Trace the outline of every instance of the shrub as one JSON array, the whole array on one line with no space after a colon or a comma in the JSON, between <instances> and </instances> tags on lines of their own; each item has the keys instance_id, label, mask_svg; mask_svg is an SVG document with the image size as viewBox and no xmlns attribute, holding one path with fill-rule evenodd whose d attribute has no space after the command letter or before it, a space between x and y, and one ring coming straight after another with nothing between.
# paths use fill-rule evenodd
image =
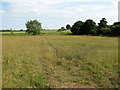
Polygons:
<instances>
[{"instance_id":1,"label":"shrub","mask_svg":"<svg viewBox=\"0 0 120 90\"><path fill-rule=\"evenodd\" d=\"M82 25L83 27L84 22L80 21L78 21L75 23L74 24L71 29L71 32L74 34L83 34Z\"/></svg>"}]
</instances>

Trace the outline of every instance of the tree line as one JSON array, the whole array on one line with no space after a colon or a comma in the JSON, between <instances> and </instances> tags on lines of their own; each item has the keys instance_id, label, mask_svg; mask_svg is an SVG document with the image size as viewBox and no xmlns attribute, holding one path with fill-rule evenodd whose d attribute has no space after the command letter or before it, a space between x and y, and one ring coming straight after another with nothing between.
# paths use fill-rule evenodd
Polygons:
<instances>
[{"instance_id":1,"label":"tree line","mask_svg":"<svg viewBox=\"0 0 120 90\"><path fill-rule=\"evenodd\" d=\"M0 30L0 32L11 32L11 30L12 29L9 29L5 30ZM12 30L14 32L26 31L22 29L20 30Z\"/></svg>"},{"instance_id":2,"label":"tree line","mask_svg":"<svg viewBox=\"0 0 120 90\"><path fill-rule=\"evenodd\" d=\"M100 24L99 22L97 26L96 23L91 19L86 20L85 22L79 21L75 22L73 26L72 25L71 30L72 34L77 35L100 35L115 36L120 36L120 22L116 22L112 25L107 25L108 22L107 22L105 18L102 18L102 20L100 20Z\"/></svg>"},{"instance_id":3,"label":"tree line","mask_svg":"<svg viewBox=\"0 0 120 90\"><path fill-rule=\"evenodd\" d=\"M108 22L107 22L105 18L102 18L98 24L98 25L91 19L86 20L85 22L81 21L79 21L75 22L73 26L72 27L68 24L67 23L66 28L62 27L57 31L71 30L69 31L71 31L73 35L103 35L116 36L120 36L120 22L116 22L112 25L107 25ZM29 34L33 33L31 34L36 35L42 34L39 32L42 30L42 26L41 23L36 20L29 20L31 21L27 21L25 25L26 25L27 30L25 31ZM2 30L2 32L8 31L9 32L13 32L12 28L11 30ZM22 29L19 31L23 31Z\"/></svg>"}]
</instances>

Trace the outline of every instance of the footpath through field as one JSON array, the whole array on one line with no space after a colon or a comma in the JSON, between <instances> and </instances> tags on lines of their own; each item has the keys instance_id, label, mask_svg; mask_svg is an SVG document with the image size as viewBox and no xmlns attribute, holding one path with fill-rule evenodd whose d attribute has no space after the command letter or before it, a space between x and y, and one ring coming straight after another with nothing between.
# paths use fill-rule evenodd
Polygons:
<instances>
[{"instance_id":1,"label":"footpath through field","mask_svg":"<svg viewBox=\"0 0 120 90\"><path fill-rule=\"evenodd\" d=\"M42 54L40 55L40 59L43 71L44 71L44 78L48 78L48 84L49 82L52 86L51 87L63 88L72 87L80 87L80 85L77 85L77 79L77 78L70 73L69 70L65 69L66 68L61 64L68 65L65 63L74 63L63 58L59 58L57 55L57 48L55 47L54 46L50 41L49 39L50 37L43 36L45 37L40 37L41 41L41 47L42 51L41 49L42 53L41 51ZM67 66L65 67L70 67L71 66ZM72 82L75 81L76 81L76 82ZM39 40L39 37L38 38Z\"/></svg>"},{"instance_id":2,"label":"footpath through field","mask_svg":"<svg viewBox=\"0 0 120 90\"><path fill-rule=\"evenodd\" d=\"M58 35L54 36L40 35L42 36L3 36L2 48L3 60L3 76L2 78L3 88L11 88L15 87L15 88L19 87L23 88L30 87L44 88L48 87L55 88L62 88L73 87L71 88L80 87L117 87L118 78L117 75L117 64L118 66L117 59L117 39L111 38L101 38L82 36L62 36Z\"/></svg>"}]
</instances>

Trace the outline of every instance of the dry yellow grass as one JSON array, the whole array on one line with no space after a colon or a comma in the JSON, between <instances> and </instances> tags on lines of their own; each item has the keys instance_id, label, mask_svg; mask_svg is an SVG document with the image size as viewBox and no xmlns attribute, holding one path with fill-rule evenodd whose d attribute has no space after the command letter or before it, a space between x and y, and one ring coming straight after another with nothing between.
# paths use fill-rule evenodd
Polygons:
<instances>
[{"instance_id":1,"label":"dry yellow grass","mask_svg":"<svg viewBox=\"0 0 120 90\"><path fill-rule=\"evenodd\" d=\"M2 79L4 88L23 87L40 87L58 87L56 88L63 87L81 87L85 86L96 87L118 87L118 39L116 38L107 38L92 36L82 36L62 35L43 35L39 36L3 36L2 49L3 57L3 77Z\"/></svg>"}]
</instances>

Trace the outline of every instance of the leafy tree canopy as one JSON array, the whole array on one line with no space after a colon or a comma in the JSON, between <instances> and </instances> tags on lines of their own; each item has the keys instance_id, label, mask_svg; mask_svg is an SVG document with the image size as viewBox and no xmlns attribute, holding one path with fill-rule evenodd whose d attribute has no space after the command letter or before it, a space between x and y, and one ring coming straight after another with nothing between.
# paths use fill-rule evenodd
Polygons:
<instances>
[{"instance_id":1,"label":"leafy tree canopy","mask_svg":"<svg viewBox=\"0 0 120 90\"><path fill-rule=\"evenodd\" d=\"M36 20L31 21L33 20L29 21L27 21L26 25L27 31L25 31L29 33L28 34L32 33L34 35L39 35L40 34L40 30L42 30L42 28L41 23L40 23Z\"/></svg>"},{"instance_id":2,"label":"leafy tree canopy","mask_svg":"<svg viewBox=\"0 0 120 90\"><path fill-rule=\"evenodd\" d=\"M76 21L78 22L75 22L71 29L71 32L74 34L82 34L83 32L82 27L84 23L85 22L80 21Z\"/></svg>"},{"instance_id":3,"label":"leafy tree canopy","mask_svg":"<svg viewBox=\"0 0 120 90\"><path fill-rule=\"evenodd\" d=\"M83 24L82 31L83 29L83 34L95 34L96 32L96 27L97 27L95 22L93 20L90 19L86 20L87 21Z\"/></svg>"},{"instance_id":4,"label":"leafy tree canopy","mask_svg":"<svg viewBox=\"0 0 120 90\"><path fill-rule=\"evenodd\" d=\"M107 27L107 23L108 23L105 18L101 18L103 19L99 21L101 22L99 23L98 24L100 28L103 27L105 27L103 28Z\"/></svg>"}]
</instances>

